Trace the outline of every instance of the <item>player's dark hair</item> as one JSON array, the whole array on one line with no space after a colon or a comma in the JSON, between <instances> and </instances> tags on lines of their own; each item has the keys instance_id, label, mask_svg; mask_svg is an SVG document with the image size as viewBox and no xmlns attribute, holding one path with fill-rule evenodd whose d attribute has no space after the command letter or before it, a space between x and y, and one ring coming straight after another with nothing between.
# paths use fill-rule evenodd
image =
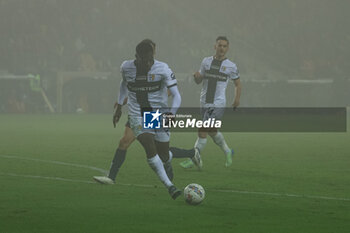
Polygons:
<instances>
[{"instance_id":1,"label":"player's dark hair","mask_svg":"<svg viewBox=\"0 0 350 233\"><path fill-rule=\"evenodd\" d=\"M150 39L145 39L140 42L142 43L143 42L151 44L155 49L156 46L155 42L154 42Z\"/></svg>"},{"instance_id":2,"label":"player's dark hair","mask_svg":"<svg viewBox=\"0 0 350 233\"><path fill-rule=\"evenodd\" d=\"M146 58L151 54L153 54L153 47L151 43L144 40L145 41L141 41L136 47L136 53L141 59Z\"/></svg>"},{"instance_id":3,"label":"player's dark hair","mask_svg":"<svg viewBox=\"0 0 350 233\"><path fill-rule=\"evenodd\" d=\"M142 40L136 47L136 58L135 63L137 70L137 74L140 75L146 75L150 69L151 68L149 64L154 62L154 50L152 45L150 42Z\"/></svg>"},{"instance_id":4,"label":"player's dark hair","mask_svg":"<svg viewBox=\"0 0 350 233\"><path fill-rule=\"evenodd\" d=\"M220 40L224 40L225 41L229 44L229 41L226 36L218 36L216 40L216 42Z\"/></svg>"}]
</instances>

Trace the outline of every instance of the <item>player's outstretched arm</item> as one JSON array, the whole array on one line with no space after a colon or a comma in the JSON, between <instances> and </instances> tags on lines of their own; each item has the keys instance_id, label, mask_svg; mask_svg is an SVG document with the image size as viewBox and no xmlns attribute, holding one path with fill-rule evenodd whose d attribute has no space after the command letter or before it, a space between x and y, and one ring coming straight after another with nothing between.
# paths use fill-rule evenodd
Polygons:
<instances>
[{"instance_id":1,"label":"player's outstretched arm","mask_svg":"<svg viewBox=\"0 0 350 233\"><path fill-rule=\"evenodd\" d=\"M234 101L232 105L235 110L239 105L240 103L241 89L242 89L240 80L239 78L234 80L235 90L235 94Z\"/></svg>"}]
</instances>

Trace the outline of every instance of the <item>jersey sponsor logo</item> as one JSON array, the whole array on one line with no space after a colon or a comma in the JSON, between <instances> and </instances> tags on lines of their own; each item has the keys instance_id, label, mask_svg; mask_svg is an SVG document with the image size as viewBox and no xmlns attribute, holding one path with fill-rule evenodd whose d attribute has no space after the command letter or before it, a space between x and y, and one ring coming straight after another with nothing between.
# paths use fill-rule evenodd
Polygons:
<instances>
[{"instance_id":1,"label":"jersey sponsor logo","mask_svg":"<svg viewBox=\"0 0 350 233\"><path fill-rule=\"evenodd\" d=\"M218 81L225 81L227 80L227 76L225 75L215 74L211 74L208 72L207 71L204 78L207 79L214 79Z\"/></svg>"},{"instance_id":2,"label":"jersey sponsor logo","mask_svg":"<svg viewBox=\"0 0 350 233\"><path fill-rule=\"evenodd\" d=\"M161 83L160 81L157 81L153 82L144 82L140 83L134 82L135 83L129 82L127 86L129 91L134 92L152 92L159 91L161 88Z\"/></svg>"},{"instance_id":3,"label":"jersey sponsor logo","mask_svg":"<svg viewBox=\"0 0 350 233\"><path fill-rule=\"evenodd\" d=\"M224 66L221 67L222 71L226 71L226 67Z\"/></svg>"},{"instance_id":4,"label":"jersey sponsor logo","mask_svg":"<svg viewBox=\"0 0 350 233\"><path fill-rule=\"evenodd\" d=\"M143 128L146 129L160 129L161 127L161 123L162 113L159 112L159 109L156 110L158 111L145 111L143 114Z\"/></svg>"},{"instance_id":5,"label":"jersey sponsor logo","mask_svg":"<svg viewBox=\"0 0 350 233\"><path fill-rule=\"evenodd\" d=\"M149 87L131 87L130 86L129 91L134 92L154 92L159 90L159 88L155 86L151 87L153 86Z\"/></svg>"},{"instance_id":6,"label":"jersey sponsor logo","mask_svg":"<svg viewBox=\"0 0 350 233\"><path fill-rule=\"evenodd\" d=\"M215 65L211 65L211 67L210 68L214 70L219 70L220 68L220 66Z\"/></svg>"}]
</instances>

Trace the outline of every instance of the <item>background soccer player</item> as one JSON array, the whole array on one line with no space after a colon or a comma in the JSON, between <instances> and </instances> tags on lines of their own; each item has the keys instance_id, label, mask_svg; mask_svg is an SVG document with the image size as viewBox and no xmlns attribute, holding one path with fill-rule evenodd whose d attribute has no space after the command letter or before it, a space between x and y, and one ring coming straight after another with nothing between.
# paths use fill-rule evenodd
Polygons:
<instances>
[{"instance_id":1,"label":"background soccer player","mask_svg":"<svg viewBox=\"0 0 350 233\"><path fill-rule=\"evenodd\" d=\"M229 80L233 80L235 87L235 97L232 106L234 109L239 106L241 93L241 85L239 77L239 73L236 64L226 58L226 54L229 48L229 42L227 38L223 36L219 36L216 40L215 47L215 55L203 59L199 71L194 74L194 79L197 84L203 83L200 97L201 111L204 120L212 118L219 119L223 116L226 103L226 99L225 95L227 85ZM194 146L201 152L204 148L207 142L207 134L209 134L215 143L224 151L226 158L225 166L229 167L232 163L232 158L234 151L228 147L223 135L216 128L206 129L202 128L198 130L198 137ZM189 168L193 166L193 162L191 160L187 160L179 164L185 168Z\"/></svg>"}]
</instances>

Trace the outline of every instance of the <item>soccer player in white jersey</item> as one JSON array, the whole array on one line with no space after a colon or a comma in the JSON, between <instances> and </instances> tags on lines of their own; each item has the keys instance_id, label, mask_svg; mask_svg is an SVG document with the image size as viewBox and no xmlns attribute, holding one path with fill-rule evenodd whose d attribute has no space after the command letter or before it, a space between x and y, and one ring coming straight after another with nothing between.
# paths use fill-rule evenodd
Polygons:
<instances>
[{"instance_id":1,"label":"soccer player in white jersey","mask_svg":"<svg viewBox=\"0 0 350 233\"><path fill-rule=\"evenodd\" d=\"M136 139L130 126L129 119L125 125L124 134L119 143L118 147L115 152L109 171L107 176L94 176L93 179L99 183L104 184L114 184L118 173L125 160L127 150L134 141ZM169 147L169 156L173 158L189 158L196 164L200 164L200 157L199 150L195 148L191 149L185 149L174 147ZM119 121L122 114L122 106L126 104L128 99L126 93L119 93L118 101L114 105L115 111L113 117L113 124L115 128ZM172 167L170 163L163 163L164 167L169 179L172 181L174 176ZM153 48L153 53L155 56L155 51L156 45L151 39L145 39L141 42L150 44ZM168 96L172 94L168 90Z\"/></svg>"},{"instance_id":2,"label":"soccer player in white jersey","mask_svg":"<svg viewBox=\"0 0 350 233\"><path fill-rule=\"evenodd\" d=\"M177 82L173 73L166 63L161 62L154 59L153 48L150 43L144 42L140 42L136 48L136 60L128 60L123 62L121 69L123 80L120 87L120 96L125 93L124 97L119 97L122 102L125 98L126 94L128 95L129 123L134 135L144 148L146 153L148 164L154 171L162 182L167 188L172 198L175 199L181 194L180 190L176 188L167 175L162 163L171 163L171 158L169 158L169 145L170 133L164 130L152 130L143 128L143 113L146 111L151 111L168 107L168 97L167 90L170 91L173 97L172 105L170 110L171 114L175 114L181 103L181 98L177 86Z\"/></svg>"},{"instance_id":3,"label":"soccer player in white jersey","mask_svg":"<svg viewBox=\"0 0 350 233\"><path fill-rule=\"evenodd\" d=\"M194 74L194 79L197 84L202 83L202 88L200 98L201 112L205 121L210 118L221 119L224 113L224 109L226 105L226 89L229 80L233 80L235 87L235 97L232 106L235 110L239 106L241 93L241 86L239 74L236 64L226 58L226 54L229 48L229 42L227 38L223 36L219 36L216 40L215 49L215 55L203 59L199 71ZM215 128L205 129L202 128L198 130L198 137L195 143L195 146L201 153L207 142L207 134L209 134L215 143L223 150L226 157L226 161L225 166L227 167L232 164L232 157L234 152L227 144L222 133ZM193 166L193 162L190 160L186 160L179 164L185 168L189 168Z\"/></svg>"}]
</instances>

